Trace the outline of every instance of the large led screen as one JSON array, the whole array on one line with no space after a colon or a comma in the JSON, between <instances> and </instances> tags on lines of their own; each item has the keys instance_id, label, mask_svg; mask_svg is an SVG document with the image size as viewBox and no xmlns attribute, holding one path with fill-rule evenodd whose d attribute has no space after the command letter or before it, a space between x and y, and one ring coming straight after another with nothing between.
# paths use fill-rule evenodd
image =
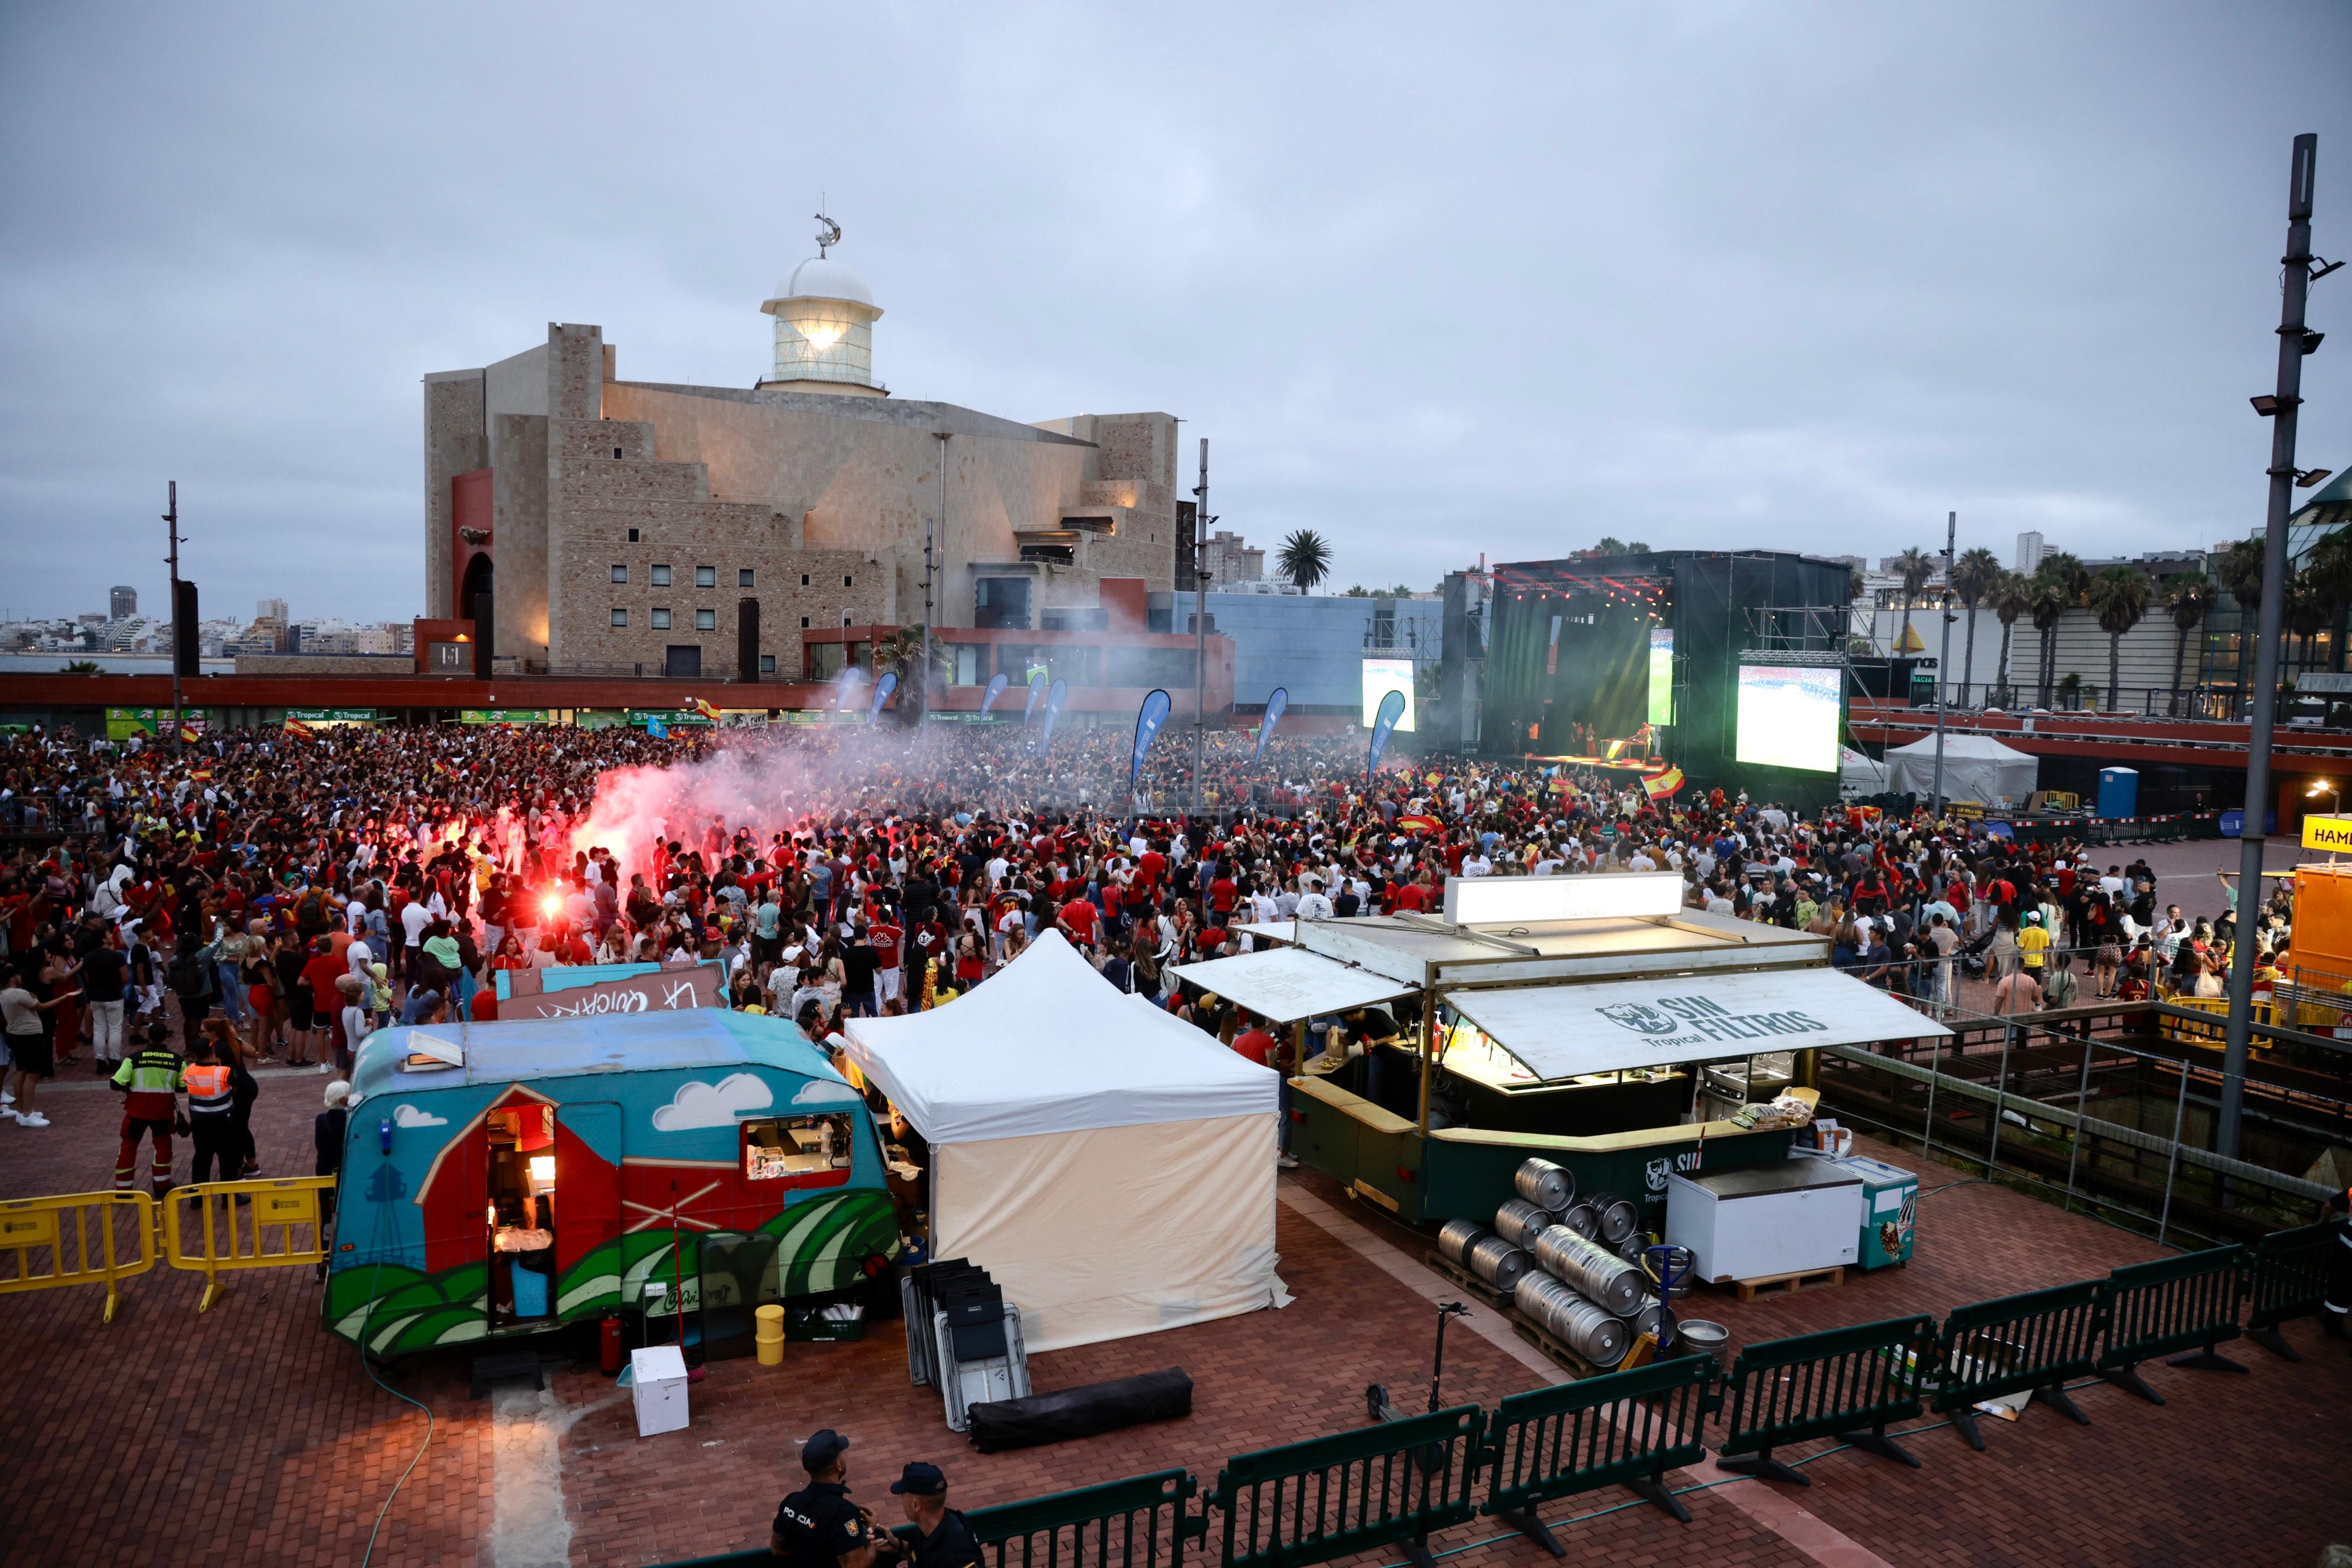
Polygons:
<instances>
[{"instance_id":1,"label":"large led screen","mask_svg":"<svg viewBox=\"0 0 2352 1568\"><path fill-rule=\"evenodd\" d=\"M1654 626L1649 634L1647 721L1654 727L1670 727L1674 722L1673 658L1674 651L1674 635L1671 629Z\"/></svg>"},{"instance_id":2,"label":"large led screen","mask_svg":"<svg viewBox=\"0 0 2352 1568\"><path fill-rule=\"evenodd\" d=\"M1836 772L1840 765L1841 670L1835 668L1742 665L1738 668L1736 759L1742 763L1817 772Z\"/></svg>"},{"instance_id":3,"label":"large led screen","mask_svg":"<svg viewBox=\"0 0 2352 1568\"><path fill-rule=\"evenodd\" d=\"M1402 691L1405 708L1394 730L1402 732L1413 732L1415 719L1414 687L1414 664L1410 658L1364 658L1361 668L1362 723L1368 728L1376 723L1379 705L1391 691Z\"/></svg>"}]
</instances>

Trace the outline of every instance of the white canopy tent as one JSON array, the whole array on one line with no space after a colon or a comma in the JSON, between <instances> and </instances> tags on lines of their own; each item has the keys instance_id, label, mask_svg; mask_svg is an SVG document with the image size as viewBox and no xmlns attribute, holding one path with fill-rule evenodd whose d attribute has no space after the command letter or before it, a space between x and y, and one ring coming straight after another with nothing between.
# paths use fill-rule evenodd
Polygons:
<instances>
[{"instance_id":1,"label":"white canopy tent","mask_svg":"<svg viewBox=\"0 0 2352 1568\"><path fill-rule=\"evenodd\" d=\"M1294 947L1285 947L1176 966L1171 972L1178 978L1232 1001L1276 1024L1289 1024L1304 1018L1346 1011L1409 994L1418 987L1340 961Z\"/></svg>"},{"instance_id":2,"label":"white canopy tent","mask_svg":"<svg viewBox=\"0 0 2352 1568\"><path fill-rule=\"evenodd\" d=\"M1887 792L1887 764L1851 747L1841 746L1840 786L1842 795L1849 796L1869 795Z\"/></svg>"},{"instance_id":3,"label":"white canopy tent","mask_svg":"<svg viewBox=\"0 0 2352 1568\"><path fill-rule=\"evenodd\" d=\"M2022 805L2038 786L2038 758L2012 749L1989 736L1948 731L1944 738L1943 795L1948 800L1975 801L1991 806ZM1916 742L1886 751L1889 790L1927 795L1934 790L1936 740L1932 733Z\"/></svg>"},{"instance_id":4,"label":"white canopy tent","mask_svg":"<svg viewBox=\"0 0 2352 1568\"><path fill-rule=\"evenodd\" d=\"M1142 999L1118 993L1057 934L1048 932L989 981L940 1008L895 1018L851 1020L846 1054L929 1142L932 1257L965 1258L988 1269L1022 1313L1024 1342L1034 1353L1252 1311L1286 1300L1275 1275L1275 1191L1277 1077Z\"/></svg>"},{"instance_id":5,"label":"white canopy tent","mask_svg":"<svg viewBox=\"0 0 2352 1568\"><path fill-rule=\"evenodd\" d=\"M1950 1035L1947 1027L1858 980L1831 969L1804 969L1707 974L1596 984L1533 986L1449 992L1444 1000L1544 1082L1585 1074L1718 1059L1769 1051Z\"/></svg>"}]
</instances>

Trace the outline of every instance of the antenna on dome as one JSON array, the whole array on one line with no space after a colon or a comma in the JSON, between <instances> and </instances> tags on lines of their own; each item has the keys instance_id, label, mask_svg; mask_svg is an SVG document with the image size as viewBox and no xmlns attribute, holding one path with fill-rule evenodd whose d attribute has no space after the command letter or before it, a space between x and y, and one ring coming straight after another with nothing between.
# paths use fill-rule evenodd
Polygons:
<instances>
[{"instance_id":1,"label":"antenna on dome","mask_svg":"<svg viewBox=\"0 0 2352 1568\"><path fill-rule=\"evenodd\" d=\"M820 212L814 216L822 226L815 237L820 248L820 258L824 258L830 246L841 243L842 230L839 225Z\"/></svg>"}]
</instances>

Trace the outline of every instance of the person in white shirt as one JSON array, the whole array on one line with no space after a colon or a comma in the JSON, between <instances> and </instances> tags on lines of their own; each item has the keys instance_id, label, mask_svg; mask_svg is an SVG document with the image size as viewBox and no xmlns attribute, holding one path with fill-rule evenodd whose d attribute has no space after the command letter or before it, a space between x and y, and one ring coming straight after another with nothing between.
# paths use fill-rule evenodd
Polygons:
<instances>
[{"instance_id":1,"label":"person in white shirt","mask_svg":"<svg viewBox=\"0 0 2352 1568\"><path fill-rule=\"evenodd\" d=\"M1630 870L1640 872L1649 872L1657 870L1656 862L1650 857L1647 845L1636 847L1628 863Z\"/></svg>"},{"instance_id":2,"label":"person in white shirt","mask_svg":"<svg viewBox=\"0 0 2352 1568\"><path fill-rule=\"evenodd\" d=\"M1492 871L1492 862L1483 851L1475 851L1463 860L1460 874L1465 878L1477 878L1488 876Z\"/></svg>"},{"instance_id":3,"label":"person in white shirt","mask_svg":"<svg viewBox=\"0 0 2352 1568\"><path fill-rule=\"evenodd\" d=\"M1296 918L1302 920L1329 920L1335 918L1334 907L1331 901L1320 889L1319 884L1313 879L1307 879L1306 889L1299 897L1296 910Z\"/></svg>"}]
</instances>

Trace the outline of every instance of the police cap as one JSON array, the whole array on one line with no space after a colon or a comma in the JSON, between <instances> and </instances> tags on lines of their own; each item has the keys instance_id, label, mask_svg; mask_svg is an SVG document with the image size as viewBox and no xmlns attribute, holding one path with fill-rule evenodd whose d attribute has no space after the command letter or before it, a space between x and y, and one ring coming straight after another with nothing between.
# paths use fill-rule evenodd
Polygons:
<instances>
[{"instance_id":1,"label":"police cap","mask_svg":"<svg viewBox=\"0 0 2352 1568\"><path fill-rule=\"evenodd\" d=\"M905 1466L900 1479L890 1484L889 1490L894 1494L908 1494L926 1497L941 1495L948 1485L943 1472L936 1466L921 1462L912 1462Z\"/></svg>"},{"instance_id":2,"label":"police cap","mask_svg":"<svg viewBox=\"0 0 2352 1568\"><path fill-rule=\"evenodd\" d=\"M826 1428L818 1431L806 1440L801 1458L803 1468L813 1474L831 1467L850 1446L849 1440L832 1429Z\"/></svg>"}]
</instances>

